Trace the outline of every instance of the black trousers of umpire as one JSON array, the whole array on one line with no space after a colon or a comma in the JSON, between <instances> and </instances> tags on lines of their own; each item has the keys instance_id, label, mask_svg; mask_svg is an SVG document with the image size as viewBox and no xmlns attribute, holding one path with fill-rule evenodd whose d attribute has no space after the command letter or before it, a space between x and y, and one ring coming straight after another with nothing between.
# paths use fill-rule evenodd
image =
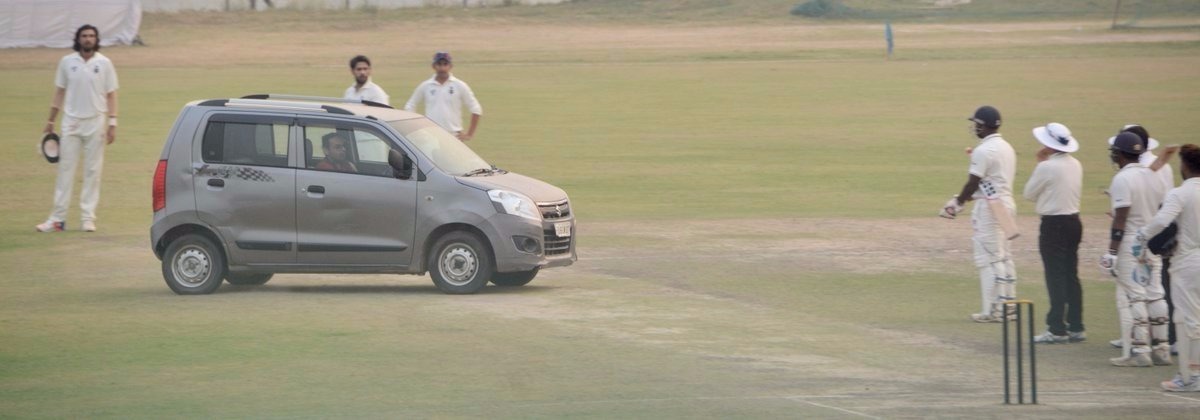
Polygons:
<instances>
[{"instance_id":1,"label":"black trousers of umpire","mask_svg":"<svg viewBox=\"0 0 1200 420\"><path fill-rule=\"evenodd\" d=\"M1056 335L1067 335L1068 331L1073 332L1081 332L1085 329L1082 320L1082 291L1078 275L1078 251L1082 235L1082 225L1078 214L1062 215L1042 216L1040 228L1039 246L1044 268L1045 278L1050 304L1050 309L1047 315L1046 322L1049 331Z\"/></svg>"}]
</instances>

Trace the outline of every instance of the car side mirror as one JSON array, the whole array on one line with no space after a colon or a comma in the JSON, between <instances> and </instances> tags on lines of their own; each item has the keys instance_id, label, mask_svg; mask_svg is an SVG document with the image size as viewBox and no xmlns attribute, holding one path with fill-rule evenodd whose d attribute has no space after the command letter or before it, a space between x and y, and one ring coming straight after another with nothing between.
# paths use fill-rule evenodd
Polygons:
<instances>
[{"instance_id":1,"label":"car side mirror","mask_svg":"<svg viewBox=\"0 0 1200 420\"><path fill-rule=\"evenodd\" d=\"M411 179L413 171L413 162L404 152L393 149L389 151L388 162L393 170L393 176L398 179L406 180Z\"/></svg>"}]
</instances>

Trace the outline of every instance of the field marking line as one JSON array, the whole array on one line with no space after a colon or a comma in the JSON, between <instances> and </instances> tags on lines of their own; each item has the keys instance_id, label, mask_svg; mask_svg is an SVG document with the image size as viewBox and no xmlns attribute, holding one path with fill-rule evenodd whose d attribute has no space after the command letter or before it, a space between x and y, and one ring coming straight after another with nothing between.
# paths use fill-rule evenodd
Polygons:
<instances>
[{"instance_id":1,"label":"field marking line","mask_svg":"<svg viewBox=\"0 0 1200 420\"><path fill-rule=\"evenodd\" d=\"M1168 392L1167 392L1163 394L1170 397L1182 399L1195 402L1200 402L1200 399L1196 398L1185 397L1185 396L1172 393Z\"/></svg>"},{"instance_id":2,"label":"field marking line","mask_svg":"<svg viewBox=\"0 0 1200 420\"><path fill-rule=\"evenodd\" d=\"M788 399L794 401L811 405L818 407L834 410L850 414L868 418L872 419L881 420L882 418L859 412L834 406L823 404L818 403L806 400L793 397L789 397Z\"/></svg>"}]
</instances>

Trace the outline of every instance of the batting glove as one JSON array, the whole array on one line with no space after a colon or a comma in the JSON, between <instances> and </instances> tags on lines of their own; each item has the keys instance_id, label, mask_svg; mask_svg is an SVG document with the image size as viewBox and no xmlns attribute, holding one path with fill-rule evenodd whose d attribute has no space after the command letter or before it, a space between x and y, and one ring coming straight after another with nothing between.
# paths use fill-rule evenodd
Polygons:
<instances>
[{"instance_id":1,"label":"batting glove","mask_svg":"<svg viewBox=\"0 0 1200 420\"><path fill-rule=\"evenodd\" d=\"M958 203L957 197L952 197L943 207L939 213L939 216L944 218L951 219L955 219L958 213L959 213L963 210L963 206Z\"/></svg>"},{"instance_id":2,"label":"batting glove","mask_svg":"<svg viewBox=\"0 0 1200 420\"><path fill-rule=\"evenodd\" d=\"M1116 268L1117 259L1116 250L1111 249L1100 258L1099 264L1102 272L1109 274L1114 278L1118 276Z\"/></svg>"}]
</instances>

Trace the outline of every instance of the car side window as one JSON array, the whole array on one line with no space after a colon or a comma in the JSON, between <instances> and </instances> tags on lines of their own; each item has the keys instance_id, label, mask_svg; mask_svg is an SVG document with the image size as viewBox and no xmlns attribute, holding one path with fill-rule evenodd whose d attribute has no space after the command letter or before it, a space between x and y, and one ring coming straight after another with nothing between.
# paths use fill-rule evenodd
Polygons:
<instances>
[{"instance_id":1,"label":"car side window","mask_svg":"<svg viewBox=\"0 0 1200 420\"><path fill-rule=\"evenodd\" d=\"M288 142L289 124L284 122L226 121L214 118L210 120L206 126L202 143L202 156L205 163L216 163L284 167L288 167Z\"/></svg>"}]
</instances>

